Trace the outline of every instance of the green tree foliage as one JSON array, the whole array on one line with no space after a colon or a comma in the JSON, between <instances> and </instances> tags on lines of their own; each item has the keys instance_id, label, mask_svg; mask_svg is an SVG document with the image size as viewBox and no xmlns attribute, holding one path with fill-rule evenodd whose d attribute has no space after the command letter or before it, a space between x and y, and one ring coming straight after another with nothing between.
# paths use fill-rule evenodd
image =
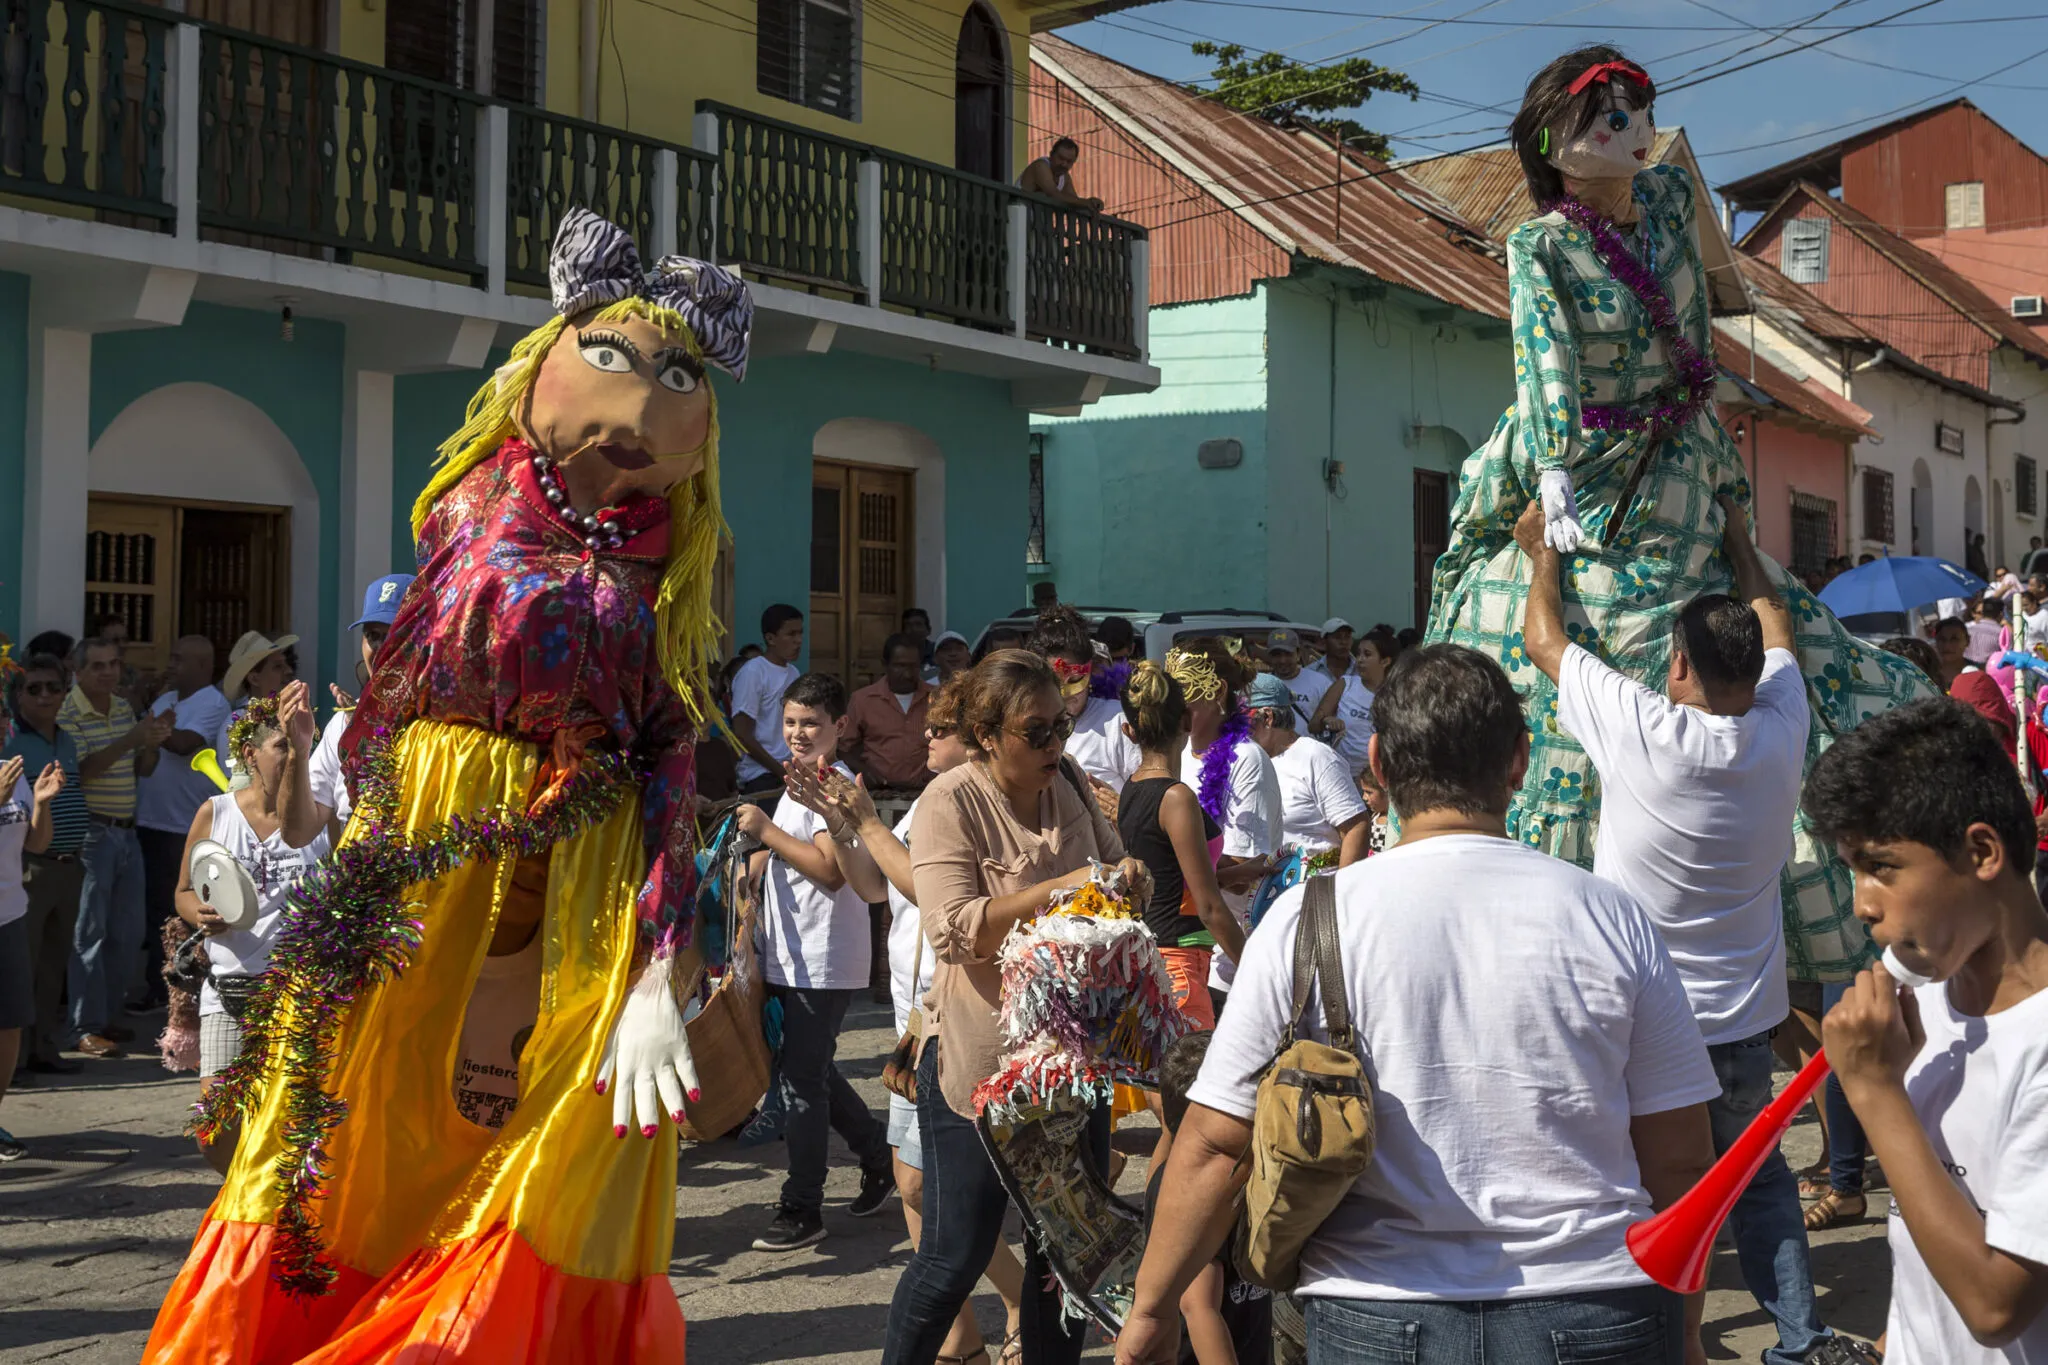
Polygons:
<instances>
[{"instance_id":1,"label":"green tree foliage","mask_svg":"<svg viewBox=\"0 0 2048 1365\"><path fill-rule=\"evenodd\" d=\"M1243 46L1203 40L1191 44L1193 54L1213 59L1212 77L1220 84L1213 91L1189 87L1194 93L1276 124L1307 124L1367 155L1384 159L1391 153L1386 138L1350 118L1333 116L1364 103L1374 92L1418 97L1419 88L1408 76L1362 58L1350 58L1312 68L1274 51L1247 58Z\"/></svg>"}]
</instances>

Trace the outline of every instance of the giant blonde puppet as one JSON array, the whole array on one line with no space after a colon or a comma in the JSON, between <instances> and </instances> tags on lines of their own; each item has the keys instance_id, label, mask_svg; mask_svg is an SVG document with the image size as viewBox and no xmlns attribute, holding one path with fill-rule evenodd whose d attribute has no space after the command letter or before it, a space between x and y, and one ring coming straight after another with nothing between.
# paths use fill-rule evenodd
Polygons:
<instances>
[{"instance_id":1,"label":"giant blonde puppet","mask_svg":"<svg viewBox=\"0 0 2048 1365\"><path fill-rule=\"evenodd\" d=\"M678 1003L693 892L692 751L714 631L708 591L720 533L716 407L705 366L744 375L752 308L743 282L714 265L670 256L645 277L629 237L579 210L562 223L549 268L557 317L524 339L471 407L413 513L420 566L344 744L356 814L332 861L301 885L273 953L271 983L248 1012L244 1053L203 1102L202 1134L242 1129L236 1160L159 1315L145 1358L151 1362L682 1361L685 1325L666 1277L672 1241L676 1119L697 1096ZM530 1030L509 1036L517 1096L495 1102L492 1128L457 1109L456 1072L480 1020L512 1011ZM538 985L509 1001L486 964L515 943L538 955Z\"/></svg>"}]
</instances>

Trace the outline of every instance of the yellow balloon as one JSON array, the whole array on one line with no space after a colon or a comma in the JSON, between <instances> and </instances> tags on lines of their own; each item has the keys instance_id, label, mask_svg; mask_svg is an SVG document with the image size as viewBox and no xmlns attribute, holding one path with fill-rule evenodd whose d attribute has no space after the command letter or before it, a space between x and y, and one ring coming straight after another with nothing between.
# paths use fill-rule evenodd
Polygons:
<instances>
[{"instance_id":1,"label":"yellow balloon","mask_svg":"<svg viewBox=\"0 0 2048 1365\"><path fill-rule=\"evenodd\" d=\"M190 760L190 765L193 770L202 773L208 777L223 791L229 790L230 780L219 764L215 750L208 748L194 752Z\"/></svg>"}]
</instances>

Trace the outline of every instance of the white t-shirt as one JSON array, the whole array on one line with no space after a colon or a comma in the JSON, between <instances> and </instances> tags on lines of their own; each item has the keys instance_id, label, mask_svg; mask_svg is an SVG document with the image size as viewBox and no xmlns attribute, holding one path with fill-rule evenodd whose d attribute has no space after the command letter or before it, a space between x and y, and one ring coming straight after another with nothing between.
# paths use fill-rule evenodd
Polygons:
<instances>
[{"instance_id":1,"label":"white t-shirt","mask_svg":"<svg viewBox=\"0 0 2048 1365\"><path fill-rule=\"evenodd\" d=\"M26 915L28 905L23 876L23 851L33 812L33 790L28 777L19 778L13 791L0 806L0 927L21 919Z\"/></svg>"},{"instance_id":2,"label":"white t-shirt","mask_svg":"<svg viewBox=\"0 0 2048 1365\"><path fill-rule=\"evenodd\" d=\"M1950 1006L1945 982L1915 991L1927 1041L1906 1073L1906 1090L1938 1157L1984 1220L1988 1246L2034 1263L2048 1263L2048 992L2041 992L2000 1013L1982 1017L1961 1016ZM1894 1200L1888 1228L1893 1267L1886 1361L1896 1365L2043 1365L2048 1362L2048 1312L2038 1314L2018 1340L1999 1350L1978 1345L1925 1263Z\"/></svg>"},{"instance_id":3,"label":"white t-shirt","mask_svg":"<svg viewBox=\"0 0 2048 1365\"><path fill-rule=\"evenodd\" d=\"M860 989L869 985L871 963L870 912L850 882L829 893L771 852L764 873L761 949L765 980L772 984L810 989ZM823 817L789 798L779 801L772 823L801 842L810 843L827 828ZM851 770L839 763L837 770L851 779Z\"/></svg>"},{"instance_id":4,"label":"white t-shirt","mask_svg":"<svg viewBox=\"0 0 2048 1365\"><path fill-rule=\"evenodd\" d=\"M1616 672L1582 648L1569 646L1560 667L1558 725L1581 743L1600 774L1602 796L1594 872L1632 895L1658 925L1709 1045L1745 1039L1781 1024L1789 1010L1779 878L1791 850L1791 827L1799 796L1810 713L1798 661L1786 650L1769 650L1751 711L1732 718L1677 704Z\"/></svg>"},{"instance_id":5,"label":"white t-shirt","mask_svg":"<svg viewBox=\"0 0 2048 1365\"><path fill-rule=\"evenodd\" d=\"M1280 783L1270 758L1247 736L1236 747L1229 776L1229 790L1219 824L1222 829L1221 856L1248 859L1275 852L1282 841L1283 805ZM1209 984L1216 989L1230 989L1237 965L1220 949L1212 955ZM1180 779L1200 795L1202 760L1194 755L1191 740L1181 755ZM1248 925L1249 893L1223 891L1222 900L1243 925Z\"/></svg>"},{"instance_id":6,"label":"white t-shirt","mask_svg":"<svg viewBox=\"0 0 2048 1365\"><path fill-rule=\"evenodd\" d=\"M779 762L788 761L789 751L782 732L783 698L788 689L802 674L794 664L776 664L763 655L748 660L734 677L732 688L732 712L734 717L747 716L754 720L756 740L762 749ZM737 768L737 779L744 784L762 776L768 771L749 754L741 756Z\"/></svg>"},{"instance_id":7,"label":"white t-shirt","mask_svg":"<svg viewBox=\"0 0 2048 1365\"><path fill-rule=\"evenodd\" d=\"M2024 618L2028 641L2030 645L2048 641L2048 607Z\"/></svg>"},{"instance_id":8,"label":"white t-shirt","mask_svg":"<svg viewBox=\"0 0 2048 1365\"><path fill-rule=\"evenodd\" d=\"M154 771L138 780L137 824L144 828L182 835L188 834L199 807L221 791L209 776L192 769L189 758L163 750ZM174 691L157 696L150 709L156 716L175 710L174 729L200 735L204 745L215 744L229 713L228 701L218 687L209 685L180 700ZM216 757L225 769L228 756L218 752Z\"/></svg>"},{"instance_id":9,"label":"white t-shirt","mask_svg":"<svg viewBox=\"0 0 2048 1365\"><path fill-rule=\"evenodd\" d=\"M250 928L221 932L204 940L212 970L200 993L200 1015L205 1016L224 1012L213 982L216 977L257 975L267 968L272 943L290 892L328 853L328 838L324 831L305 848L293 849L286 844L281 828L259 841L231 792L213 796L211 839L223 845L250 875L257 891L259 914Z\"/></svg>"},{"instance_id":10,"label":"white t-shirt","mask_svg":"<svg viewBox=\"0 0 2048 1365\"><path fill-rule=\"evenodd\" d=\"M1648 1283L1624 1246L1626 1228L1651 1212L1629 1133L1631 1118L1705 1102L1722 1092L1675 972L1648 918L1626 894L1570 864L1500 838L1466 835L1412 841L1335 874L1343 973L1381 1117L1375 1160L1303 1250L1299 1293L1315 1297L1481 1301L1567 1295ZM1255 932L1190 1099L1249 1121L1260 1074L1275 1055L1290 1012L1293 947L1304 890L1284 892ZM1327 1042L1318 1003L1308 1011L1308 1035Z\"/></svg>"},{"instance_id":11,"label":"white t-shirt","mask_svg":"<svg viewBox=\"0 0 2048 1365\"><path fill-rule=\"evenodd\" d=\"M344 828L349 821L351 804L342 770L339 744L352 718L352 712L337 710L325 727L318 743L308 761L308 774L312 797L317 804L334 810L334 820Z\"/></svg>"},{"instance_id":12,"label":"white t-shirt","mask_svg":"<svg viewBox=\"0 0 2048 1365\"><path fill-rule=\"evenodd\" d=\"M1293 678L1282 679L1293 695L1298 731L1306 735L1308 722L1332 684L1326 673L1317 673L1301 668Z\"/></svg>"},{"instance_id":13,"label":"white t-shirt","mask_svg":"<svg viewBox=\"0 0 2048 1365\"><path fill-rule=\"evenodd\" d=\"M899 1037L907 1026L909 1012L929 991L935 966L935 951L922 940L920 911L890 882L888 900L892 916L887 942L896 1031ZM916 806L915 801L892 832L908 849ZM917 972L916 981L911 980L913 969Z\"/></svg>"},{"instance_id":14,"label":"white t-shirt","mask_svg":"<svg viewBox=\"0 0 2048 1365\"><path fill-rule=\"evenodd\" d=\"M500 1130L518 1103L518 1060L537 1022L544 936L537 927L531 941L518 952L484 958L464 1016L454 1082L454 1101L463 1118L476 1126Z\"/></svg>"},{"instance_id":15,"label":"white t-shirt","mask_svg":"<svg viewBox=\"0 0 2048 1365\"><path fill-rule=\"evenodd\" d=\"M1372 710L1376 695L1354 671L1343 678L1344 690L1336 706L1336 716L1345 723L1345 731L1336 746L1355 780L1368 767L1370 741L1374 732Z\"/></svg>"},{"instance_id":16,"label":"white t-shirt","mask_svg":"<svg viewBox=\"0 0 2048 1365\"><path fill-rule=\"evenodd\" d=\"M1081 714L1075 718L1074 729L1063 752L1077 763L1084 773L1120 792L1141 761L1141 755L1136 745L1122 733L1123 716L1121 704L1113 699L1091 697Z\"/></svg>"},{"instance_id":17,"label":"white t-shirt","mask_svg":"<svg viewBox=\"0 0 2048 1365\"><path fill-rule=\"evenodd\" d=\"M1270 758L1282 795L1282 842L1313 850L1335 848L1340 842L1338 826L1367 812L1361 791L1340 754L1327 746L1298 737L1284 752Z\"/></svg>"}]
</instances>

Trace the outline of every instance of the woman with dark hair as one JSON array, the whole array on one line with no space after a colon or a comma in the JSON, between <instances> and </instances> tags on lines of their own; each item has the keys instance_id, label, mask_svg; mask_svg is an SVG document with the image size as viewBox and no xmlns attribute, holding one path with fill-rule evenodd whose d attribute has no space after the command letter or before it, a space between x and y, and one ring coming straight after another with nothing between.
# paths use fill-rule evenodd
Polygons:
<instances>
[{"instance_id":1,"label":"woman with dark hair","mask_svg":"<svg viewBox=\"0 0 2048 1365\"><path fill-rule=\"evenodd\" d=\"M1378 624L1361 636L1354 648L1354 667L1331 687L1312 715L1309 728L1313 734L1333 718L1343 726L1332 743L1356 779L1362 780L1367 772L1370 741L1373 733L1372 708L1376 694L1403 647L1391 625Z\"/></svg>"},{"instance_id":2,"label":"woman with dark hair","mask_svg":"<svg viewBox=\"0 0 2048 1365\"><path fill-rule=\"evenodd\" d=\"M921 1240L893 1295L883 1359L886 1365L931 1365L1001 1235L1008 1197L976 1129L973 1089L996 1070L1002 1041L998 1020L1002 991L997 955L1010 930L1046 912L1057 894L1086 884L1094 861L1120 865L1139 904L1150 898L1150 878L1142 863L1128 857L1115 829L1063 770L1062 748L1072 728L1056 675L1044 659L1023 650L998 650L976 665L961 696L957 731L969 749L969 761L935 778L920 798L909 841L916 904L936 962L928 995L916 1090L924 1175ZM1024 1362L1078 1362L1088 1329L1065 1320L1042 1253L1033 1242L1027 1246L1021 1340ZM1107 1167L1109 1109L1104 1105L1091 1118L1091 1144L1100 1170Z\"/></svg>"},{"instance_id":3,"label":"woman with dark hair","mask_svg":"<svg viewBox=\"0 0 2048 1365\"><path fill-rule=\"evenodd\" d=\"M1467 644L1499 662L1524 698L1534 746L1524 785L1507 817L1509 836L1591 868L1598 820L1598 780L1584 752L1556 723L1556 689L1528 659L1522 637L1529 577L1511 527L1532 498L1542 502L1546 539L1565 559L1565 613L1570 640L1642 684L1661 690L1671 658L1673 623L1683 605L1702 594L1730 592L1733 572L1721 552L1725 496L1747 511L1752 496L1742 457L1717 418L1708 279L1698 245L1696 184L1682 166L1653 163L1656 84L1649 74L1613 47L1595 45L1566 52L1534 75L1509 132L1540 215L1511 232L1506 242L1517 397L1461 480L1449 548L1437 561L1428 639ZM1767 566L1795 619L1799 657L1815 710L1807 760L1866 716L1927 693L1918 670L1849 636L1807 588ZM1848 879L1827 849L1799 829L1783 882L1787 920L1810 928L1790 938L1790 968L1801 977L1852 972L1870 955L1868 936L1851 916Z\"/></svg>"}]
</instances>

